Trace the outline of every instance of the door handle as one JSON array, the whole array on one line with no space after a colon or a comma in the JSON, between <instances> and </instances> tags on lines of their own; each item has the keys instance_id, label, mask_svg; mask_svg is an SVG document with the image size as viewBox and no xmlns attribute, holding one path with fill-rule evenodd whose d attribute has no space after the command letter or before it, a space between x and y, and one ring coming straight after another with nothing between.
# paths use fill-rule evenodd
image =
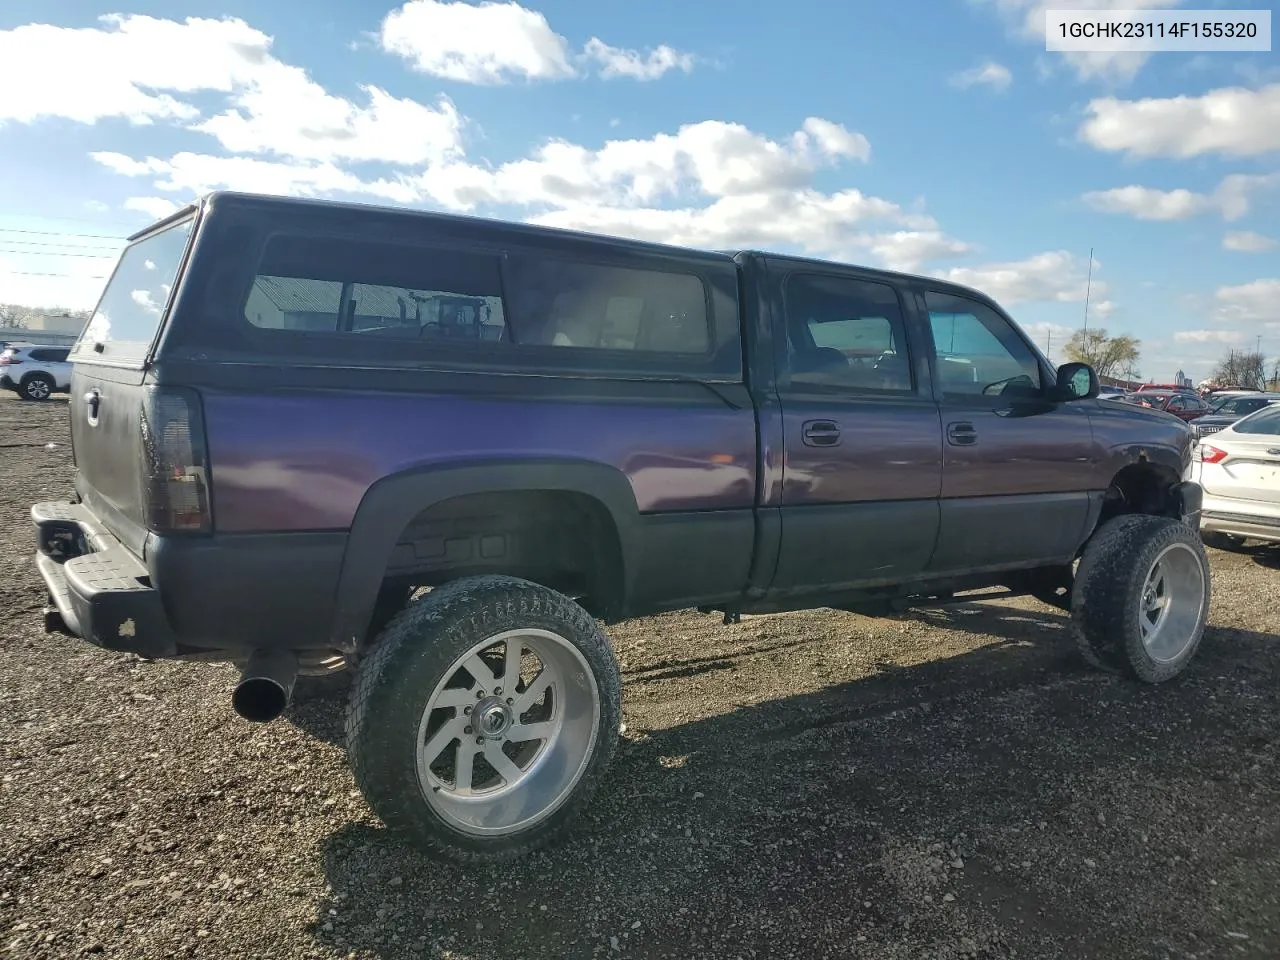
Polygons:
<instances>
[{"instance_id":1,"label":"door handle","mask_svg":"<svg viewBox=\"0 0 1280 960\"><path fill-rule=\"evenodd\" d=\"M100 409L101 397L100 389L94 388L85 393L82 398L86 408L86 419L90 425L96 426L98 422Z\"/></svg>"},{"instance_id":2,"label":"door handle","mask_svg":"<svg viewBox=\"0 0 1280 960\"><path fill-rule=\"evenodd\" d=\"M971 445L977 443L977 432L972 422L954 422L947 425L947 433L948 441L954 445Z\"/></svg>"},{"instance_id":3,"label":"door handle","mask_svg":"<svg viewBox=\"0 0 1280 960\"><path fill-rule=\"evenodd\" d=\"M804 445L820 447L826 447L838 445L840 441L840 428L834 421L826 420L807 421L803 426L802 436Z\"/></svg>"}]
</instances>

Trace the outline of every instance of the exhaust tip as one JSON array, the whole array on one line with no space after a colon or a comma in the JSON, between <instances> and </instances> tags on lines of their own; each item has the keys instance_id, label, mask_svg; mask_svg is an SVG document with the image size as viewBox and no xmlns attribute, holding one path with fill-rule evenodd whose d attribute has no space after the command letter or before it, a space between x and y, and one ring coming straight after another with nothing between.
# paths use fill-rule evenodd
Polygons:
<instances>
[{"instance_id":1,"label":"exhaust tip","mask_svg":"<svg viewBox=\"0 0 1280 960\"><path fill-rule=\"evenodd\" d=\"M296 655L290 652L274 652L256 651L250 658L233 693L232 700L233 709L241 717L252 722L263 723L276 719L285 711L289 704L297 674L298 666Z\"/></svg>"},{"instance_id":2,"label":"exhaust tip","mask_svg":"<svg viewBox=\"0 0 1280 960\"><path fill-rule=\"evenodd\" d=\"M269 722L282 714L288 705L288 698L285 690L275 681L262 677L253 677L241 681L234 690L232 700L234 710L240 717L253 722Z\"/></svg>"}]
</instances>

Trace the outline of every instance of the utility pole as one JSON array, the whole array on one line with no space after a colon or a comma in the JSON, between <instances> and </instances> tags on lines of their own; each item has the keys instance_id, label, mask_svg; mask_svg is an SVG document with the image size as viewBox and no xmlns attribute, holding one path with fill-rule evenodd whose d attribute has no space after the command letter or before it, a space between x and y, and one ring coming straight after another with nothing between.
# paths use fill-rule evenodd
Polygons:
<instances>
[{"instance_id":1,"label":"utility pole","mask_svg":"<svg viewBox=\"0 0 1280 960\"><path fill-rule=\"evenodd\" d=\"M1051 350L1052 336L1052 332L1051 330L1047 332L1046 349L1046 358L1052 360Z\"/></svg>"},{"instance_id":2,"label":"utility pole","mask_svg":"<svg viewBox=\"0 0 1280 960\"><path fill-rule=\"evenodd\" d=\"M1087 280L1086 297L1084 309L1084 324L1083 329L1087 331L1089 305L1090 301L1092 263L1093 257L1093 248L1091 247L1089 253L1088 271Z\"/></svg>"}]
</instances>

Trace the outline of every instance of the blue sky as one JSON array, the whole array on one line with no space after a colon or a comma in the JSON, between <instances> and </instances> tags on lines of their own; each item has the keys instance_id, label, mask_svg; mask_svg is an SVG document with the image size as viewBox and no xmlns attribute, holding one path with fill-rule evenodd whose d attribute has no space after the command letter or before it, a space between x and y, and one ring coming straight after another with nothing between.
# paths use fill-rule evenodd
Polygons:
<instances>
[{"instance_id":1,"label":"blue sky","mask_svg":"<svg viewBox=\"0 0 1280 960\"><path fill-rule=\"evenodd\" d=\"M91 307L122 236L208 188L229 187L458 210L720 248L742 245L796 251L950 277L991 292L1059 360L1058 345L1082 323L1089 248L1095 248L1090 323L1143 339L1143 376L1163 380L1180 368L1199 380L1228 346L1261 344L1268 356L1280 356L1280 59L1275 53L1088 56L1046 53L1037 15L1043 7L1173 7L1171 0L1043 4L1038 0L888 0L850 5L801 0L744 15L742 5L719 2L472 4L415 0L400 4L196 2L112 7L76 0L8 0L0 16L0 301ZM1218 6L1266 9L1245 0Z\"/></svg>"}]
</instances>

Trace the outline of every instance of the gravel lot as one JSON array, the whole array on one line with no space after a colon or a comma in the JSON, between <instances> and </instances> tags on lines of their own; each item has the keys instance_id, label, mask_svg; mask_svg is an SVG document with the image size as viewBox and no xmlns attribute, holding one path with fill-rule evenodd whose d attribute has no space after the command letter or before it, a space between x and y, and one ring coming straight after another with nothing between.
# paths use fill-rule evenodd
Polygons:
<instances>
[{"instance_id":1,"label":"gravel lot","mask_svg":"<svg viewBox=\"0 0 1280 960\"><path fill-rule=\"evenodd\" d=\"M394 841L364 806L346 769L336 701L296 705L282 721L252 727L230 711L231 668L141 661L42 633L28 504L71 492L66 403L29 404L0 397L0 824L0 956L17 958L128 957L286 958L867 957L1274 957L1280 954L1280 699L1277 686L1280 552L1212 553L1215 601L1202 654L1182 680L1154 689L1089 672L1070 652L1061 615L1028 599L875 620L824 610L720 625L718 618L682 612L611 629L625 671L625 741L605 786L569 844L500 870L464 870L431 862Z\"/></svg>"}]
</instances>

